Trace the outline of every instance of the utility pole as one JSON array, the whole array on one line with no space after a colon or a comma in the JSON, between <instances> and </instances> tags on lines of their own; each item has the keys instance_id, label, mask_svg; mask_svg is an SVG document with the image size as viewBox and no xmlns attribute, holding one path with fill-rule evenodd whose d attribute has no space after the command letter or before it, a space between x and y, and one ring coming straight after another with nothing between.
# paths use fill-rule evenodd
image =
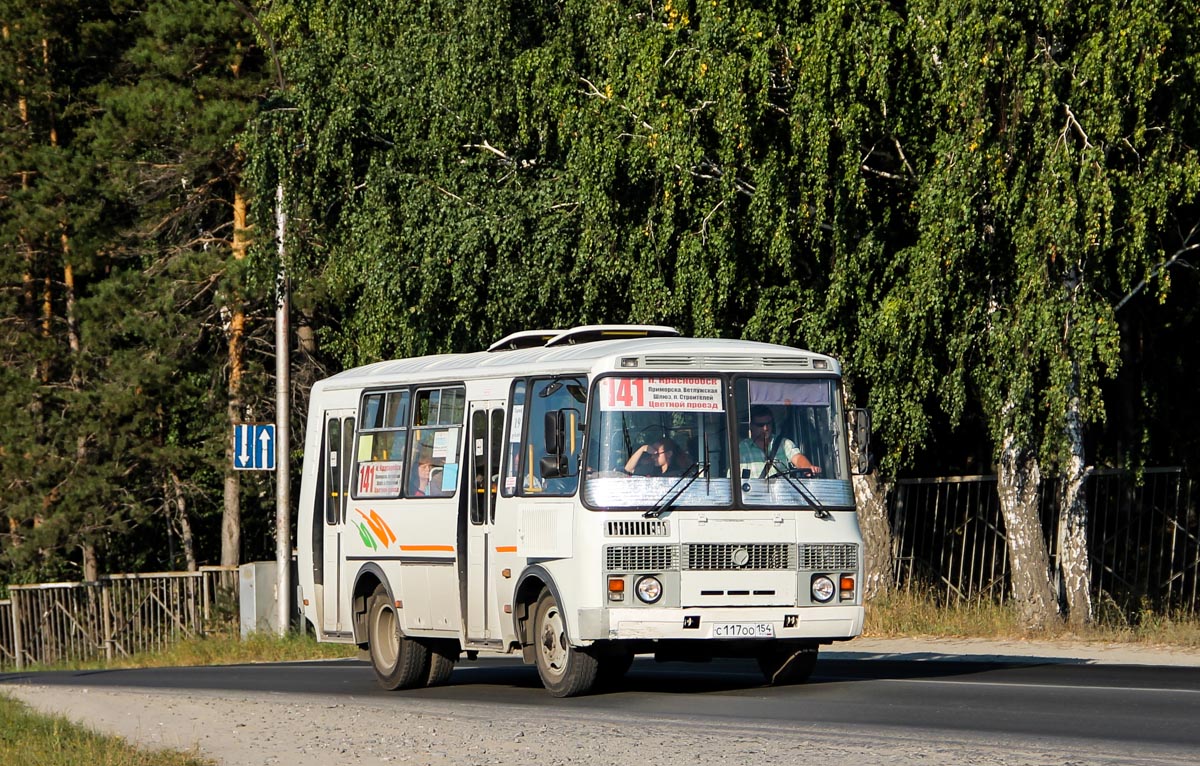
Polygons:
<instances>
[{"instance_id":1,"label":"utility pole","mask_svg":"<svg viewBox=\"0 0 1200 766\"><path fill-rule=\"evenodd\" d=\"M276 561L277 567L276 590L278 634L283 637L289 629L291 613L291 584L290 569L292 554L290 531L290 350L289 335L290 293L285 265L286 212L284 206L284 185L281 179L277 183L276 194L277 245L279 262L276 277ZM232 0L255 27L262 40L266 41L275 70L278 93L283 94L287 87L274 40L243 0ZM280 179L284 172L280 169Z\"/></svg>"},{"instance_id":2,"label":"utility pole","mask_svg":"<svg viewBox=\"0 0 1200 766\"><path fill-rule=\"evenodd\" d=\"M276 554L277 572L276 593L278 625L278 635L285 636L289 628L291 613L291 585L290 568L292 556L290 531L290 392L289 291L285 262L286 212L284 206L284 185L279 181L276 192L276 211L279 265L276 276L276 418L277 422L276 463Z\"/></svg>"}]
</instances>

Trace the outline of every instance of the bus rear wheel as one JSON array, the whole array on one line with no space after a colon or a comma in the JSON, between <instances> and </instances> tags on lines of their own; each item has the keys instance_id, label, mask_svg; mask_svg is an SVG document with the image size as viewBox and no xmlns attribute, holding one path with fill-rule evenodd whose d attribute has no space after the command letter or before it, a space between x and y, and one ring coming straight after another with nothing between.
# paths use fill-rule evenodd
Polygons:
<instances>
[{"instance_id":1,"label":"bus rear wheel","mask_svg":"<svg viewBox=\"0 0 1200 766\"><path fill-rule=\"evenodd\" d=\"M368 630L369 652L373 668L378 682L384 689L393 690L424 686L430 670L430 660L428 648L423 644L402 634L398 615L385 587L381 584L376 589L370 600L368 611Z\"/></svg>"},{"instance_id":2,"label":"bus rear wheel","mask_svg":"<svg viewBox=\"0 0 1200 766\"><path fill-rule=\"evenodd\" d=\"M567 640L564 615L554 596L548 590L543 592L536 605L533 637L535 660L539 675L546 689L555 697L570 697L585 694L592 690L597 680L599 665L597 658L587 651L570 646Z\"/></svg>"},{"instance_id":3,"label":"bus rear wheel","mask_svg":"<svg viewBox=\"0 0 1200 766\"><path fill-rule=\"evenodd\" d=\"M818 645L811 645L776 647L761 654L757 658L760 669L769 685L778 686L804 683L812 675L818 656Z\"/></svg>"},{"instance_id":4,"label":"bus rear wheel","mask_svg":"<svg viewBox=\"0 0 1200 766\"><path fill-rule=\"evenodd\" d=\"M428 648L430 663L430 670L425 685L430 686L442 685L448 680L460 654L460 650L457 642L440 640L429 643Z\"/></svg>"}]
</instances>

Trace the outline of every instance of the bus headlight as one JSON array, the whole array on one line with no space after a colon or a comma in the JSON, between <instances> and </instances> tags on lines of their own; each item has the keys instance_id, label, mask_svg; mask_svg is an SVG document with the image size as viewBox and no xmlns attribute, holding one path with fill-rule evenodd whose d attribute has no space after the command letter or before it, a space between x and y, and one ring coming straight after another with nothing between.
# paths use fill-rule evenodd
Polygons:
<instances>
[{"instance_id":1,"label":"bus headlight","mask_svg":"<svg viewBox=\"0 0 1200 766\"><path fill-rule=\"evenodd\" d=\"M837 589L833 580L828 575L816 575L812 578L811 585L811 593L814 600L821 603L825 603L831 600L835 594Z\"/></svg>"},{"instance_id":2,"label":"bus headlight","mask_svg":"<svg viewBox=\"0 0 1200 766\"><path fill-rule=\"evenodd\" d=\"M635 586L635 591L639 599L645 603L650 604L656 603L662 597L662 584L656 577L650 576L646 576L639 579Z\"/></svg>"}]
</instances>

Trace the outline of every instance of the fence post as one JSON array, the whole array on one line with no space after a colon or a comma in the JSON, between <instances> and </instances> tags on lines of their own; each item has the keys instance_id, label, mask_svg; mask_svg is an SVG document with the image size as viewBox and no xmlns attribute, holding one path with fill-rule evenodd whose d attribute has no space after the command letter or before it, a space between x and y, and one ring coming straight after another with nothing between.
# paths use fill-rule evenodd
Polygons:
<instances>
[{"instance_id":1,"label":"fence post","mask_svg":"<svg viewBox=\"0 0 1200 766\"><path fill-rule=\"evenodd\" d=\"M11 606L11 613L14 641L15 667L19 670L24 669L25 663L24 648L23 644L21 626L21 614L20 601L21 591L10 588Z\"/></svg>"},{"instance_id":2,"label":"fence post","mask_svg":"<svg viewBox=\"0 0 1200 766\"><path fill-rule=\"evenodd\" d=\"M104 647L106 661L111 662L113 650L113 630L112 619L111 598L109 582L100 582L101 594L101 607L103 615Z\"/></svg>"},{"instance_id":3,"label":"fence post","mask_svg":"<svg viewBox=\"0 0 1200 766\"><path fill-rule=\"evenodd\" d=\"M211 621L211 608L212 596L210 590L210 578L204 570L200 570L200 577L202 608L201 620L202 618L201 633L203 634L207 632L208 626Z\"/></svg>"}]
</instances>

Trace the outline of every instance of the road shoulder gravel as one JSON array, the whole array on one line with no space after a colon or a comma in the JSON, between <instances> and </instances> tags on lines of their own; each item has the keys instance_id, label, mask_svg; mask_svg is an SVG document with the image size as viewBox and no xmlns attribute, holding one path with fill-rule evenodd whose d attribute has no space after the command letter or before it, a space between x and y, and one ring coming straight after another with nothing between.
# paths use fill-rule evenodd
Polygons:
<instances>
[{"instance_id":1,"label":"road shoulder gravel","mask_svg":"<svg viewBox=\"0 0 1200 766\"><path fill-rule=\"evenodd\" d=\"M146 747L196 750L226 766L285 764L299 766L417 764L424 766L475 766L536 763L546 766L688 762L697 766L777 766L782 761L813 760L827 766L852 766L880 762L934 766L1036 766L1193 763L1192 757L1114 751L1111 745L1072 744L1068 753L1060 743L1017 743L929 730L866 731L798 723L787 726L705 720L674 720L596 711L565 700L554 708L514 706L501 709L479 703L454 703L402 697L343 697L333 700L317 696L181 690L47 686L25 683L0 685L0 693L9 694L42 711L56 713ZM871 659L1040 661L1200 665L1200 652L1111 646L963 640L867 639L825 648L822 656Z\"/></svg>"}]
</instances>

